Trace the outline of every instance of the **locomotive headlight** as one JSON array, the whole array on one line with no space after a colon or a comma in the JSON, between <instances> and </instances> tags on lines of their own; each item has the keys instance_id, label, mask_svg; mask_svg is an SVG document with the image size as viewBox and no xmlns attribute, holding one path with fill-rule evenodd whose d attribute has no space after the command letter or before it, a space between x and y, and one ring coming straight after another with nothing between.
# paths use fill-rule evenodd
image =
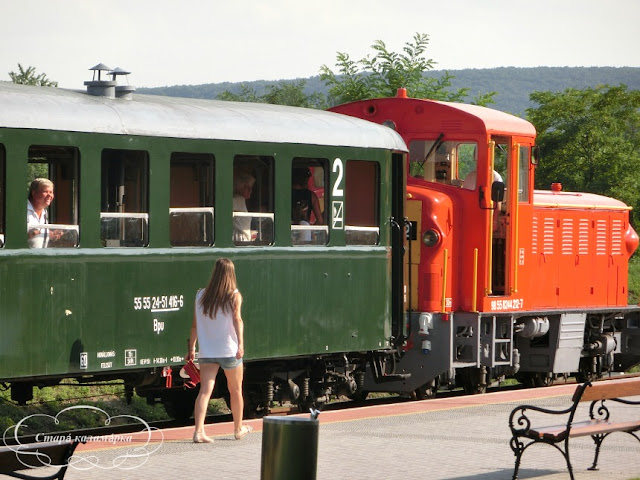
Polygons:
<instances>
[{"instance_id":1,"label":"locomotive headlight","mask_svg":"<svg viewBox=\"0 0 640 480\"><path fill-rule=\"evenodd\" d=\"M422 238L423 244L428 247L432 247L438 244L440 240L440 235L437 231L433 229L428 229L430 230L425 231Z\"/></svg>"}]
</instances>

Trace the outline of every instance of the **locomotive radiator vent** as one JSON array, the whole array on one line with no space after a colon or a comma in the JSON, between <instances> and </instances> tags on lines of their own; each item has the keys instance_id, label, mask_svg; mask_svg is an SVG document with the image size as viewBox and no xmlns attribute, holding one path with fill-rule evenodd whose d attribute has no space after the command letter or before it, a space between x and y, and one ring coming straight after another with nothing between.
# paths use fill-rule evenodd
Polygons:
<instances>
[{"instance_id":1,"label":"locomotive radiator vent","mask_svg":"<svg viewBox=\"0 0 640 480\"><path fill-rule=\"evenodd\" d=\"M131 73L118 67L113 69L102 63L100 63L89 69L94 72L92 81L85 81L84 84L87 88L87 94L95 96L101 96L109 98L114 98L131 99L133 91L135 91L135 87L129 85L127 76ZM124 75L127 80L127 85L118 85L117 77ZM112 80L102 79L102 72L107 72L107 75L111 75Z\"/></svg>"}]
</instances>

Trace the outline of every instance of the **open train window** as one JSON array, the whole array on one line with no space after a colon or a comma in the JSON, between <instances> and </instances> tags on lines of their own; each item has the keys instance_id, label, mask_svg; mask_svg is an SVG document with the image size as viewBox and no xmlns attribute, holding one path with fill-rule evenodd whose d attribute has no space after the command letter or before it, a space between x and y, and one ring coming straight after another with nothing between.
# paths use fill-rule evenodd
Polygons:
<instances>
[{"instance_id":1,"label":"open train window","mask_svg":"<svg viewBox=\"0 0 640 480\"><path fill-rule=\"evenodd\" d=\"M444 141L440 140L412 140L409 145L409 167L411 176L433 182L473 189L475 185L475 174L477 162L477 146L476 142L452 141Z\"/></svg>"},{"instance_id":2,"label":"open train window","mask_svg":"<svg viewBox=\"0 0 640 480\"><path fill-rule=\"evenodd\" d=\"M27 235L29 246L33 248L62 248L77 247L79 243L78 207L79 203L79 151L76 147L31 145L28 152L28 172L30 188L28 194L28 220ZM43 198L38 194L47 190L55 195L48 206L42 205Z\"/></svg>"},{"instance_id":3,"label":"open train window","mask_svg":"<svg viewBox=\"0 0 640 480\"><path fill-rule=\"evenodd\" d=\"M233 241L235 245L271 245L274 240L274 158L269 156L249 155L236 155L234 159L233 188Z\"/></svg>"},{"instance_id":4,"label":"open train window","mask_svg":"<svg viewBox=\"0 0 640 480\"><path fill-rule=\"evenodd\" d=\"M172 246L213 246L214 232L214 158L212 154L190 153L172 153L171 157L170 200L170 240Z\"/></svg>"},{"instance_id":5,"label":"open train window","mask_svg":"<svg viewBox=\"0 0 640 480\"><path fill-rule=\"evenodd\" d=\"M376 162L352 160L346 162L345 183L345 240L348 245L377 245L379 241L379 199L380 181L379 166Z\"/></svg>"},{"instance_id":6,"label":"open train window","mask_svg":"<svg viewBox=\"0 0 640 480\"><path fill-rule=\"evenodd\" d=\"M4 146L0 143L0 248L4 247L5 239L5 216L6 194L5 171L5 151Z\"/></svg>"},{"instance_id":7,"label":"open train window","mask_svg":"<svg viewBox=\"0 0 640 480\"><path fill-rule=\"evenodd\" d=\"M105 149L102 151L101 208L101 240L104 247L142 247L148 245L148 155L146 151Z\"/></svg>"},{"instance_id":8,"label":"open train window","mask_svg":"<svg viewBox=\"0 0 640 480\"><path fill-rule=\"evenodd\" d=\"M325 245L328 241L328 227L324 218L327 212L326 205L325 185L328 184L328 159L300 158L293 158L292 167L291 220L292 245Z\"/></svg>"}]
</instances>

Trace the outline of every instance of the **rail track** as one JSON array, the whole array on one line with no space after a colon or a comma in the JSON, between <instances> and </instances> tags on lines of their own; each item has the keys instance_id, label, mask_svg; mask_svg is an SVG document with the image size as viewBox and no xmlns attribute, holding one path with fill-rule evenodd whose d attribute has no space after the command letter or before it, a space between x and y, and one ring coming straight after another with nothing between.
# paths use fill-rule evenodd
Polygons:
<instances>
[{"instance_id":1,"label":"rail track","mask_svg":"<svg viewBox=\"0 0 640 480\"><path fill-rule=\"evenodd\" d=\"M342 397L326 404L322 407L322 411L342 410L352 408L379 405L386 405L416 401L416 399L409 396L389 395L369 398L364 400L353 400ZM100 427L59 431L48 433L48 435L63 436L94 437L124 434L139 431L141 423L127 423L123 424ZM178 428L192 425L194 420L190 418L185 420L165 420L150 422L146 422L145 428L149 428L153 430L161 430L169 428ZM267 416L282 416L302 414L307 412L301 412L297 406L290 404L285 404L272 407ZM487 393L500 391L523 390L530 388L546 388L544 387L528 387L522 384L510 384L506 385L494 383L487 388ZM465 396L469 395L460 388L454 389L439 389L435 398L448 398ZM230 413L223 412L206 416L206 423L211 424L231 422L232 418ZM37 435L23 435L18 437L19 443L32 443L38 441ZM614 378L620 378L639 377L640 373L634 373L598 379L597 382L604 382ZM563 384L577 384L576 378L571 377L567 379L556 380L548 386ZM13 437L5 439L5 444L9 445L17 443Z\"/></svg>"}]
</instances>

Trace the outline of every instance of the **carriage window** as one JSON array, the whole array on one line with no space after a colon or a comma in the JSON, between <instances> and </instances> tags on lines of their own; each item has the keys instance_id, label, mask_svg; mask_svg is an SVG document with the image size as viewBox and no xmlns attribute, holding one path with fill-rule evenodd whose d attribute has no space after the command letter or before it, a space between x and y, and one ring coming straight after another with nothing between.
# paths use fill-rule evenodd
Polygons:
<instances>
[{"instance_id":1,"label":"carriage window","mask_svg":"<svg viewBox=\"0 0 640 480\"><path fill-rule=\"evenodd\" d=\"M324 185L328 183L328 163L328 159L294 158L292 165L291 221L292 245L325 245L328 241L328 228L324 219L326 210L326 201Z\"/></svg>"},{"instance_id":2,"label":"carriage window","mask_svg":"<svg viewBox=\"0 0 640 480\"><path fill-rule=\"evenodd\" d=\"M105 149L102 153L101 210L101 239L104 247L142 247L148 245L148 155L145 151Z\"/></svg>"},{"instance_id":3,"label":"carriage window","mask_svg":"<svg viewBox=\"0 0 640 480\"><path fill-rule=\"evenodd\" d=\"M411 176L429 181L467 188L475 188L475 175L477 160L477 144L473 142L426 140L415 140L410 142L409 150L410 172ZM473 187L469 186L473 178Z\"/></svg>"},{"instance_id":4,"label":"carriage window","mask_svg":"<svg viewBox=\"0 0 640 480\"><path fill-rule=\"evenodd\" d=\"M5 171L5 153L4 146L0 143L0 248L4 247L5 239L4 232L5 234L5 214L6 196Z\"/></svg>"},{"instance_id":5,"label":"carriage window","mask_svg":"<svg viewBox=\"0 0 640 480\"><path fill-rule=\"evenodd\" d=\"M519 184L518 195L518 201L524 203L529 202L529 176L530 154L530 146L520 146L519 151L519 167L518 180Z\"/></svg>"},{"instance_id":6,"label":"carriage window","mask_svg":"<svg viewBox=\"0 0 640 480\"><path fill-rule=\"evenodd\" d=\"M274 237L274 158L269 156L238 155L234 157L233 200L233 240L235 245L269 245L273 243Z\"/></svg>"},{"instance_id":7,"label":"carriage window","mask_svg":"<svg viewBox=\"0 0 640 480\"><path fill-rule=\"evenodd\" d=\"M349 161L346 163L345 182L345 240L348 245L375 245L379 243L379 194L380 182L379 167L377 163L368 161Z\"/></svg>"},{"instance_id":8,"label":"carriage window","mask_svg":"<svg viewBox=\"0 0 640 480\"><path fill-rule=\"evenodd\" d=\"M172 246L213 246L214 220L214 156L209 154L171 153L170 203L170 240Z\"/></svg>"},{"instance_id":9,"label":"carriage window","mask_svg":"<svg viewBox=\"0 0 640 480\"><path fill-rule=\"evenodd\" d=\"M33 248L64 248L77 247L79 243L78 208L79 150L73 147L49 146L31 145L28 152L28 160L29 190L28 194L27 235L29 246Z\"/></svg>"}]
</instances>

